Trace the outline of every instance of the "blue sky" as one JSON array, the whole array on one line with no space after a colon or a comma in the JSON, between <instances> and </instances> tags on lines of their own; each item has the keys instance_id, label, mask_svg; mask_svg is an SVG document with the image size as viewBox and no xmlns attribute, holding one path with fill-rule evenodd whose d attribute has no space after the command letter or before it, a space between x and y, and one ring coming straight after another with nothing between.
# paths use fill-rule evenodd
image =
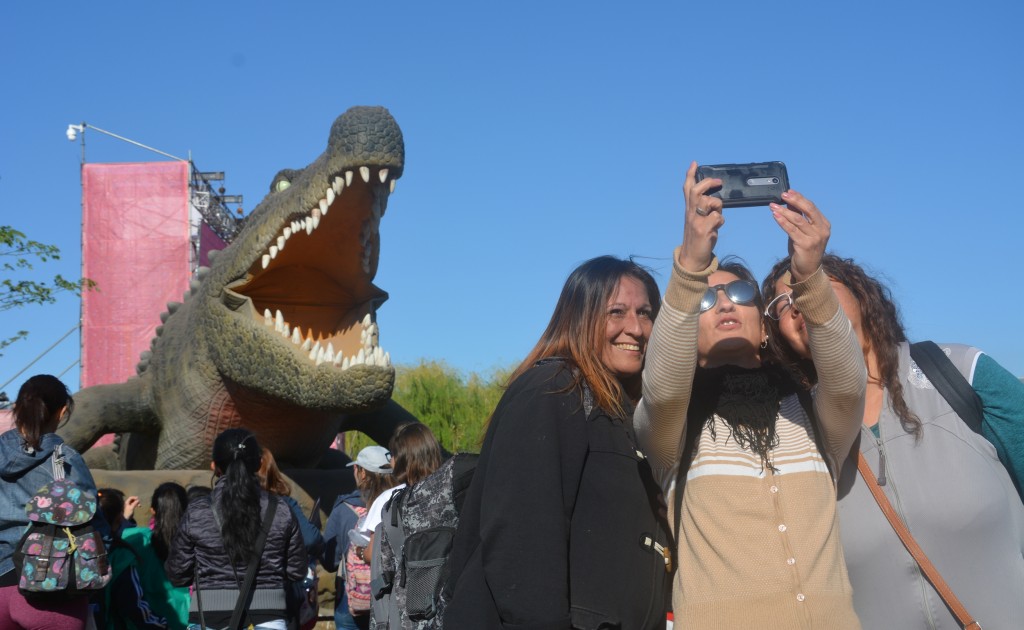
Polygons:
<instances>
[{"instance_id":1,"label":"blue sky","mask_svg":"<svg viewBox=\"0 0 1024 630\"><path fill-rule=\"evenodd\" d=\"M566 275L580 262L597 254L637 255L667 282L670 254L681 238L682 178L688 162L786 161L793 187L815 200L834 225L831 248L882 274L898 298L911 338L977 344L1016 375L1024 375L1020 279L1024 208L1016 193L1024 173L1024 48L1019 33L1024 11L1020 2L734 2L724 3L350 2L4 3L0 11L0 54L5 86L0 104L0 221L63 250L63 260L36 268L43 275L80 275L80 147L63 136L67 125L84 121L175 155L191 155L201 170L225 170L228 193L244 195L247 211L255 207L278 169L304 167L322 151L331 121L352 104L387 106L405 131L407 166L381 227L382 256L376 283L392 295L378 314L382 344L401 364L439 358L468 373L518 362L542 332ZM26 327L32 334L0 357L0 383L9 379L78 321L80 301L68 295L54 305L0 313L0 336ZM785 250L786 240L765 208L728 209L717 252L740 254L760 277ZM95 133L86 137L89 162L144 161L160 157ZM62 371L79 357L74 334L7 388L10 394L29 373ZM77 366L64 379L76 390Z\"/></svg>"}]
</instances>

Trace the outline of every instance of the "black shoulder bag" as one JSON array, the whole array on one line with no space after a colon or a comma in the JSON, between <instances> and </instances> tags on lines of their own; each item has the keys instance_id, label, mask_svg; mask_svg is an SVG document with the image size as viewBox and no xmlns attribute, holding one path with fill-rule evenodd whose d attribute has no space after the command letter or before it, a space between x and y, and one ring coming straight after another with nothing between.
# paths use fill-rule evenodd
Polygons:
<instances>
[{"instance_id":1,"label":"black shoulder bag","mask_svg":"<svg viewBox=\"0 0 1024 630\"><path fill-rule=\"evenodd\" d=\"M910 345L910 356L937 390L969 428L978 434L982 435L983 406L975 390L938 345L931 341L922 341Z\"/></svg>"}]
</instances>

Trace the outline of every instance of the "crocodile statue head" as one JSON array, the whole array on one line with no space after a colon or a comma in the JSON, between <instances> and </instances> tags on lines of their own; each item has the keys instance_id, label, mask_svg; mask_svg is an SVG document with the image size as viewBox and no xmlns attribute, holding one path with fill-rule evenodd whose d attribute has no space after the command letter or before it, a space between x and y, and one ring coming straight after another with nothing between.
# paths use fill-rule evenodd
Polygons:
<instances>
[{"instance_id":1,"label":"crocodile statue head","mask_svg":"<svg viewBox=\"0 0 1024 630\"><path fill-rule=\"evenodd\" d=\"M244 228L228 248L211 256L211 267L199 269L182 303L171 303L149 351L143 353L136 377L123 384L94 386L76 393L76 411L62 434L73 447L88 447L103 433L123 434L118 443L120 467L192 469L208 465L212 441L222 430L240 425L253 431L283 465L301 467L316 466L339 431L368 425L363 414L388 403L395 378L389 355L381 349L375 314L388 295L374 285L380 250L379 225L405 161L402 132L385 108L356 106L333 123L325 152L303 170L280 170L271 183L270 192L246 220Z\"/></svg>"}]
</instances>

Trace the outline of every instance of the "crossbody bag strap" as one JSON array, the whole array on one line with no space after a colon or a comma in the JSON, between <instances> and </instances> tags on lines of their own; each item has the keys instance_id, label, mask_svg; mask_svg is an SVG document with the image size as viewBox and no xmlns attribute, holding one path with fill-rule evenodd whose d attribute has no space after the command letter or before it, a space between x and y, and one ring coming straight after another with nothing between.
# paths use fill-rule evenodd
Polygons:
<instances>
[{"instance_id":1,"label":"crossbody bag strap","mask_svg":"<svg viewBox=\"0 0 1024 630\"><path fill-rule=\"evenodd\" d=\"M938 345L931 341L922 341L910 345L910 356L932 384L958 415L976 434L982 434L983 406L976 392L967 380Z\"/></svg>"},{"instance_id":2,"label":"crossbody bag strap","mask_svg":"<svg viewBox=\"0 0 1024 630\"><path fill-rule=\"evenodd\" d=\"M261 530L255 542L252 559L249 564L243 585L240 590L239 597L232 615L230 626L230 630L237 630L241 621L242 615L247 612L252 595L253 588L263 552L268 534L277 509L277 499L272 495L268 495L268 504L264 516Z\"/></svg>"},{"instance_id":3,"label":"crossbody bag strap","mask_svg":"<svg viewBox=\"0 0 1024 630\"><path fill-rule=\"evenodd\" d=\"M968 612L939 573L937 569L927 557L891 504L879 485L863 454L858 452L858 469L879 506L903 544L911 554L926 577L965 630L975 628L981 630L981 625Z\"/></svg>"},{"instance_id":4,"label":"crossbody bag strap","mask_svg":"<svg viewBox=\"0 0 1024 630\"><path fill-rule=\"evenodd\" d=\"M201 589L199 581L198 562L195 562L193 566L194 582L195 594L201 630L207 630L207 625L206 627L201 597Z\"/></svg>"}]
</instances>

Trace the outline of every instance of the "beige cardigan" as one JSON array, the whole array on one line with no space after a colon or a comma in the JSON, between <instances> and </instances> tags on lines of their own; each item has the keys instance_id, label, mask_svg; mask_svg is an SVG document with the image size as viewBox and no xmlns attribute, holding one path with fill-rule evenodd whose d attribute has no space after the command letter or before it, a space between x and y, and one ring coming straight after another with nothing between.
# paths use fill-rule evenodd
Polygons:
<instances>
[{"instance_id":1,"label":"beige cardigan","mask_svg":"<svg viewBox=\"0 0 1024 630\"><path fill-rule=\"evenodd\" d=\"M810 422L795 394L783 399L776 427L780 443L769 454L777 472L762 467L760 457L737 446L723 420L715 416L717 441L703 428L686 479L681 511L677 555L679 567L673 586L673 605L677 628L859 628L839 537L835 487L826 463L837 471L849 453L861 423L867 374L857 338L831 289L827 276L821 270L803 282L791 285L795 301L807 324L810 344L820 381L813 394L825 454L818 449ZM643 397L635 413L636 429L673 505L674 484L697 357L699 302L708 285L707 277L718 268L715 260L701 273L690 273L675 265L648 347L643 375Z\"/></svg>"}]
</instances>

